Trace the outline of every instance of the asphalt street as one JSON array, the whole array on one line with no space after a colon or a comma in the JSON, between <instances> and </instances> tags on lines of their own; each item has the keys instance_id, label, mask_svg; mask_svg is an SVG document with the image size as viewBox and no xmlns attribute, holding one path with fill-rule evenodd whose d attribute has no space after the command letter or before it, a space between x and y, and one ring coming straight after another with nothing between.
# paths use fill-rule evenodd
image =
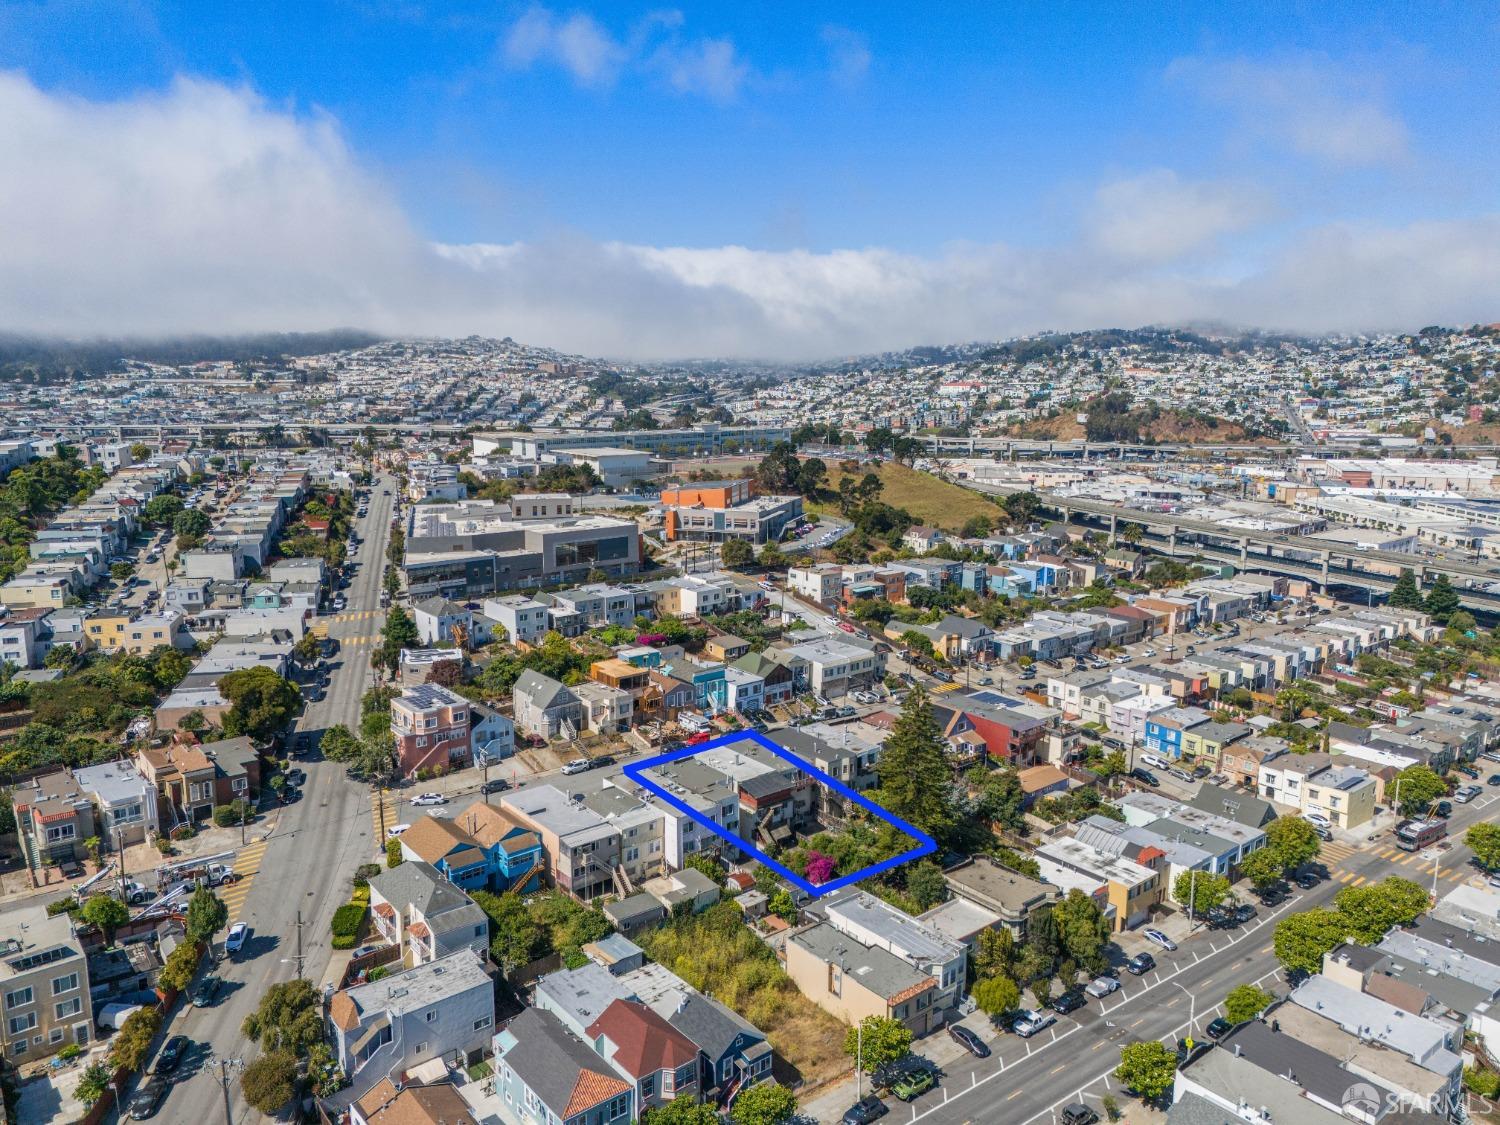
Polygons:
<instances>
[{"instance_id":1,"label":"asphalt street","mask_svg":"<svg viewBox=\"0 0 1500 1125\"><path fill-rule=\"evenodd\" d=\"M1441 897L1461 882L1479 877L1461 837L1469 825L1493 818L1500 793L1491 790L1469 806L1460 806L1451 822L1452 846L1413 855L1396 850L1386 837L1359 848L1326 844L1321 862L1328 872L1318 885L1271 908L1260 906L1257 919L1232 932L1200 929L1174 952L1152 951L1159 969L1139 979L1122 973L1123 990L1103 1000L1094 1000L1028 1041L1000 1030L986 1035L995 1053L988 1060L969 1059L946 1068L937 1087L906 1108L892 1100L891 1122L925 1121L935 1125L999 1122L1018 1125L1051 1120L1062 1107L1082 1099L1103 1115L1099 1098L1111 1093L1123 1107L1130 1099L1111 1075L1123 1046L1135 1040L1159 1039L1171 1043L1190 1034L1204 1042L1203 1028L1219 1014L1225 993L1240 983L1254 983L1283 996L1290 988L1271 948L1275 922L1288 914L1327 905L1339 890L1399 874L1431 890L1434 858L1438 860L1437 894Z\"/></svg>"},{"instance_id":2,"label":"asphalt street","mask_svg":"<svg viewBox=\"0 0 1500 1125\"><path fill-rule=\"evenodd\" d=\"M281 809L272 834L246 851L255 859L237 891L231 919L249 924L253 934L242 955L215 970L226 982L216 1005L202 1010L183 1005L164 1034L186 1034L194 1045L158 1114L163 1121L205 1123L227 1119L215 1058L250 1062L258 1049L241 1034L241 1024L269 986L297 976L297 914L302 918L303 977L319 983L330 960L329 932L333 910L348 899L355 868L372 858L376 849L369 788L348 778L343 767L313 759L298 763L308 776L301 799ZM340 642L325 699L308 705L295 730L317 732L339 722L357 728L361 695L371 684L370 653L384 616L378 605L393 498L381 490L396 488L393 478L381 477L372 485L368 516L355 524L363 543L347 594L348 610L327 618L329 634ZM262 1117L239 1098L237 1081L231 1083L228 1122L258 1122Z\"/></svg>"}]
</instances>

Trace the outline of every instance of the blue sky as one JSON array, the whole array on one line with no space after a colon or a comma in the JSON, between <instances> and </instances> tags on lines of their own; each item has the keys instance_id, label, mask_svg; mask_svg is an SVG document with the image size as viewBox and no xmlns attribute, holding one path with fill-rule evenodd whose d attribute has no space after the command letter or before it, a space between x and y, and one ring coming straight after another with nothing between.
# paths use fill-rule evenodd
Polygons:
<instances>
[{"instance_id":1,"label":"blue sky","mask_svg":"<svg viewBox=\"0 0 1500 1125\"><path fill-rule=\"evenodd\" d=\"M1500 135L1499 14L1490 4L1238 5L557 5L348 0L338 3L0 3L0 143L39 172L30 187L0 186L0 255L23 265L9 312L0 287L0 327L72 332L311 327L318 317L408 332L502 331L544 343L622 354L812 354L1104 323L1206 318L1309 330L1419 327L1408 320L1498 319L1494 137ZM78 283L103 243L121 261Z\"/></svg>"}]
</instances>

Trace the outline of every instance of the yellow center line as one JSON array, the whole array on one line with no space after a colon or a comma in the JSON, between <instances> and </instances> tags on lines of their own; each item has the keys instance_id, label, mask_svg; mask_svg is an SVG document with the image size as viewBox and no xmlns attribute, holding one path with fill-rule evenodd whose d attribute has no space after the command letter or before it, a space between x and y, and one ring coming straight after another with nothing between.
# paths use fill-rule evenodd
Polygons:
<instances>
[{"instance_id":1,"label":"yellow center line","mask_svg":"<svg viewBox=\"0 0 1500 1125\"><path fill-rule=\"evenodd\" d=\"M1019 1088L1010 1093L1007 1097L1006 1101L1012 1100L1021 1094L1022 1090Z\"/></svg>"},{"instance_id":2,"label":"yellow center line","mask_svg":"<svg viewBox=\"0 0 1500 1125\"><path fill-rule=\"evenodd\" d=\"M1067 1064L1061 1064L1056 1068L1051 1071L1049 1076L1054 1075L1065 1069Z\"/></svg>"}]
</instances>

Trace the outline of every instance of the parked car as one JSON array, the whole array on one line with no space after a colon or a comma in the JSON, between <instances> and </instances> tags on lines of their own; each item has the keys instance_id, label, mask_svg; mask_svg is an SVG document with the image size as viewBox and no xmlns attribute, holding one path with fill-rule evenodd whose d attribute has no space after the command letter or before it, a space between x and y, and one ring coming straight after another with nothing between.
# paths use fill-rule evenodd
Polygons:
<instances>
[{"instance_id":1,"label":"parked car","mask_svg":"<svg viewBox=\"0 0 1500 1125\"><path fill-rule=\"evenodd\" d=\"M232 955L238 954L244 947L248 940L250 933L250 929L246 923L237 923L229 930L226 940L225 947L227 952Z\"/></svg>"},{"instance_id":2,"label":"parked car","mask_svg":"<svg viewBox=\"0 0 1500 1125\"><path fill-rule=\"evenodd\" d=\"M913 1067L894 1080L891 1085L891 1092L900 1100L909 1102L936 1085L936 1074L930 1066L922 1064Z\"/></svg>"},{"instance_id":3,"label":"parked car","mask_svg":"<svg viewBox=\"0 0 1500 1125\"><path fill-rule=\"evenodd\" d=\"M1482 787L1475 785L1465 785L1457 790L1454 794L1453 798L1456 802L1466 804L1472 801L1483 792Z\"/></svg>"},{"instance_id":4,"label":"parked car","mask_svg":"<svg viewBox=\"0 0 1500 1125\"><path fill-rule=\"evenodd\" d=\"M1177 944L1165 934L1159 930L1149 928L1142 931L1144 937L1155 944L1168 951L1174 951L1178 948Z\"/></svg>"},{"instance_id":5,"label":"parked car","mask_svg":"<svg viewBox=\"0 0 1500 1125\"><path fill-rule=\"evenodd\" d=\"M1084 989L1087 994L1096 998L1101 998L1111 995L1121 987L1119 980L1109 976L1100 976L1093 979Z\"/></svg>"},{"instance_id":6,"label":"parked car","mask_svg":"<svg viewBox=\"0 0 1500 1125\"><path fill-rule=\"evenodd\" d=\"M1454 770L1462 775L1474 780L1478 780L1481 775L1479 771L1471 766L1465 765L1457 765Z\"/></svg>"},{"instance_id":7,"label":"parked car","mask_svg":"<svg viewBox=\"0 0 1500 1125\"><path fill-rule=\"evenodd\" d=\"M1489 775L1485 783L1489 786L1500 786L1500 773Z\"/></svg>"},{"instance_id":8,"label":"parked car","mask_svg":"<svg viewBox=\"0 0 1500 1125\"><path fill-rule=\"evenodd\" d=\"M1180 768L1174 767L1169 769L1170 776L1179 781L1185 783L1190 783L1194 780L1191 774Z\"/></svg>"},{"instance_id":9,"label":"parked car","mask_svg":"<svg viewBox=\"0 0 1500 1125\"><path fill-rule=\"evenodd\" d=\"M955 1024L949 1026L949 1036L975 1057L984 1058L990 1055L990 1049L976 1033L961 1025Z\"/></svg>"},{"instance_id":10,"label":"parked car","mask_svg":"<svg viewBox=\"0 0 1500 1125\"><path fill-rule=\"evenodd\" d=\"M215 1002L222 984L221 978L212 974L203 977L192 991L191 1000L192 1006L198 1008L210 1007Z\"/></svg>"},{"instance_id":11,"label":"parked car","mask_svg":"<svg viewBox=\"0 0 1500 1125\"><path fill-rule=\"evenodd\" d=\"M1235 1025L1223 1017L1217 1017L1206 1026L1205 1031L1208 1037L1213 1040L1217 1040L1230 1031Z\"/></svg>"},{"instance_id":12,"label":"parked car","mask_svg":"<svg viewBox=\"0 0 1500 1125\"><path fill-rule=\"evenodd\" d=\"M1140 976L1154 969L1157 965L1150 953L1142 952L1132 957L1126 964L1127 971L1133 975Z\"/></svg>"},{"instance_id":13,"label":"parked car","mask_svg":"<svg viewBox=\"0 0 1500 1125\"><path fill-rule=\"evenodd\" d=\"M128 1117L132 1120L143 1120L154 1116L162 1101L168 1088L168 1083L165 1078L153 1077L136 1090L128 1104Z\"/></svg>"},{"instance_id":14,"label":"parked car","mask_svg":"<svg viewBox=\"0 0 1500 1125\"><path fill-rule=\"evenodd\" d=\"M1434 810L1435 815L1440 818L1446 819L1452 816L1453 812L1453 806L1451 802L1447 800L1441 800L1436 803Z\"/></svg>"},{"instance_id":15,"label":"parked car","mask_svg":"<svg viewBox=\"0 0 1500 1125\"><path fill-rule=\"evenodd\" d=\"M848 1109L841 1118L841 1125L869 1125L889 1112L887 1105L879 1098L872 1094L862 1098Z\"/></svg>"},{"instance_id":16,"label":"parked car","mask_svg":"<svg viewBox=\"0 0 1500 1125\"><path fill-rule=\"evenodd\" d=\"M1081 992L1070 990L1063 993L1051 1001L1050 1006L1052 1010L1061 1014L1067 1014L1082 1008L1086 1005L1086 998Z\"/></svg>"},{"instance_id":17,"label":"parked car","mask_svg":"<svg viewBox=\"0 0 1500 1125\"><path fill-rule=\"evenodd\" d=\"M173 1072L180 1064L190 1045L188 1038L184 1035L175 1035L168 1039L157 1056L151 1072L155 1076L165 1076Z\"/></svg>"},{"instance_id":18,"label":"parked car","mask_svg":"<svg viewBox=\"0 0 1500 1125\"><path fill-rule=\"evenodd\" d=\"M1041 1010L1030 1010L1024 1012L1017 1017L1011 1026L1014 1032L1023 1038L1028 1038L1047 1028L1056 1022L1056 1016L1050 1012Z\"/></svg>"},{"instance_id":19,"label":"parked car","mask_svg":"<svg viewBox=\"0 0 1500 1125\"><path fill-rule=\"evenodd\" d=\"M448 803L448 798L440 793L432 792L428 792L419 795L411 799L410 804L417 806L426 806L443 805Z\"/></svg>"},{"instance_id":20,"label":"parked car","mask_svg":"<svg viewBox=\"0 0 1500 1125\"><path fill-rule=\"evenodd\" d=\"M1296 876L1296 882L1299 887L1305 890L1313 888L1317 886L1319 881L1317 875L1309 871L1303 871Z\"/></svg>"},{"instance_id":21,"label":"parked car","mask_svg":"<svg viewBox=\"0 0 1500 1125\"><path fill-rule=\"evenodd\" d=\"M569 761L562 766L561 773L568 776L576 775L587 771L591 768L592 764L590 760L585 758L578 758Z\"/></svg>"},{"instance_id":22,"label":"parked car","mask_svg":"<svg viewBox=\"0 0 1500 1125\"><path fill-rule=\"evenodd\" d=\"M489 794L506 791L509 787L509 782L503 778L493 778L483 784L481 791L484 794Z\"/></svg>"},{"instance_id":23,"label":"parked car","mask_svg":"<svg viewBox=\"0 0 1500 1125\"><path fill-rule=\"evenodd\" d=\"M1160 783L1158 778L1150 772L1140 767L1136 767L1130 771L1130 777L1147 785L1154 787L1159 787Z\"/></svg>"},{"instance_id":24,"label":"parked car","mask_svg":"<svg viewBox=\"0 0 1500 1125\"><path fill-rule=\"evenodd\" d=\"M1061 1125L1096 1125L1100 1119L1098 1113L1084 1103L1075 1103L1065 1107L1060 1111L1058 1119Z\"/></svg>"}]
</instances>

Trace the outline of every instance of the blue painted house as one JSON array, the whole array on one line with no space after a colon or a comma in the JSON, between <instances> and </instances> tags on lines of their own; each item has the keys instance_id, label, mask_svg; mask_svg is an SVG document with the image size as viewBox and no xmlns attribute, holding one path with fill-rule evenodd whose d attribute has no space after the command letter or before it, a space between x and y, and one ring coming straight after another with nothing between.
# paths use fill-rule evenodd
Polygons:
<instances>
[{"instance_id":1,"label":"blue painted house","mask_svg":"<svg viewBox=\"0 0 1500 1125\"><path fill-rule=\"evenodd\" d=\"M505 810L485 804L475 804L454 819L424 816L400 837L403 856L430 864L451 882L466 891L479 890L526 893L540 889L546 865L540 834L518 823Z\"/></svg>"},{"instance_id":2,"label":"blue painted house","mask_svg":"<svg viewBox=\"0 0 1500 1125\"><path fill-rule=\"evenodd\" d=\"M1147 717L1144 733L1144 745L1146 750L1173 759L1182 757L1183 732L1212 720L1212 716L1202 708L1188 707L1161 711Z\"/></svg>"}]
</instances>

